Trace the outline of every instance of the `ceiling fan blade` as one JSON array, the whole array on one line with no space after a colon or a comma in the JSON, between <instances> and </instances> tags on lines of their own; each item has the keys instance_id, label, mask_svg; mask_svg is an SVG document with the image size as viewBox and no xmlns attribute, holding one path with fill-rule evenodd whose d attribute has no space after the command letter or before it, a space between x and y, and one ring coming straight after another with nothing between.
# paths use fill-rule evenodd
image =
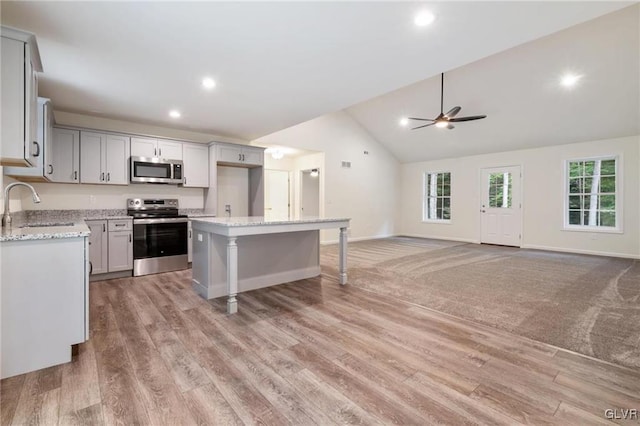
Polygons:
<instances>
[{"instance_id":1,"label":"ceiling fan blade","mask_svg":"<svg viewBox=\"0 0 640 426\"><path fill-rule=\"evenodd\" d=\"M449 119L450 122L460 122L476 120L482 119L486 118L486 115L481 115L477 116L472 116L453 118Z\"/></svg>"},{"instance_id":2,"label":"ceiling fan blade","mask_svg":"<svg viewBox=\"0 0 640 426\"><path fill-rule=\"evenodd\" d=\"M456 106L450 110L445 114L443 115L449 118L452 118L460 112L461 108L460 106Z\"/></svg>"},{"instance_id":3,"label":"ceiling fan blade","mask_svg":"<svg viewBox=\"0 0 640 426\"><path fill-rule=\"evenodd\" d=\"M424 125L413 128L411 130L419 129L425 127L431 126L435 124L436 123L430 123L425 125Z\"/></svg>"},{"instance_id":4,"label":"ceiling fan blade","mask_svg":"<svg viewBox=\"0 0 640 426\"><path fill-rule=\"evenodd\" d=\"M436 120L432 119L418 118L410 117L406 117L410 120L427 121L432 121L432 122Z\"/></svg>"}]
</instances>

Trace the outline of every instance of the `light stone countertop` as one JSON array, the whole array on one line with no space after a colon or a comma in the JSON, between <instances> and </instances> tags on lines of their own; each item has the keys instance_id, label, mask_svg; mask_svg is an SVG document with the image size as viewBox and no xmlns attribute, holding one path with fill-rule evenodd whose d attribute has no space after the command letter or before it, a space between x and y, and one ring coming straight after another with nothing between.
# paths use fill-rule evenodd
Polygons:
<instances>
[{"instance_id":1,"label":"light stone countertop","mask_svg":"<svg viewBox=\"0 0 640 426\"><path fill-rule=\"evenodd\" d=\"M2 227L0 233L0 242L13 241L38 240L70 238L76 238L89 236L90 232L88 227L82 219L77 220L65 220L42 222L28 222L17 220L13 222L11 227ZM33 227L34 224L43 225L50 224L51 226L41 226ZM53 226L55 224L64 224L64 226Z\"/></svg>"}]
</instances>

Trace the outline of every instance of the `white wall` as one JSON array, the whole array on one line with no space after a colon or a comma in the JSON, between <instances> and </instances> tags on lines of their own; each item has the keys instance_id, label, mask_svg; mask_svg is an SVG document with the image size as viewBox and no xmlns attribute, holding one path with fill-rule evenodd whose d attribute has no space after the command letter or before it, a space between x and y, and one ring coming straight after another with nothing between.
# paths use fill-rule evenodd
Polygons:
<instances>
[{"instance_id":1,"label":"white wall","mask_svg":"<svg viewBox=\"0 0 640 426\"><path fill-rule=\"evenodd\" d=\"M352 240L388 236L397 233L394 225L397 213L400 165L393 155L373 138L345 112L342 111L326 115L255 140L252 144L273 144L323 152L325 165L321 169L324 173L324 189L324 217L351 217L350 231ZM327 237L322 237L323 242L337 241L337 232L329 232ZM350 169L341 167L341 161L351 161Z\"/></svg>"},{"instance_id":2,"label":"white wall","mask_svg":"<svg viewBox=\"0 0 640 426\"><path fill-rule=\"evenodd\" d=\"M178 198L180 208L203 208L203 189L197 188L180 188L174 185L139 184L121 185L60 184L53 183L32 183L41 197L41 203L37 204L32 203L29 191L21 191L23 210L43 210L47 209L58 210L81 209L126 209L126 199L131 198Z\"/></svg>"},{"instance_id":3,"label":"white wall","mask_svg":"<svg viewBox=\"0 0 640 426\"><path fill-rule=\"evenodd\" d=\"M522 246L525 247L640 258L640 136L630 137L491 154L425 162L403 164L401 176L401 201L402 209L399 226L399 234L475 242L480 241L480 168L513 165L522 165L523 227ZM622 170L623 208L622 215L623 233L563 231L564 188L563 175L564 160L576 158L607 155L620 154ZM452 219L450 224L422 223L422 176L425 171L450 171L452 175Z\"/></svg>"}]
</instances>

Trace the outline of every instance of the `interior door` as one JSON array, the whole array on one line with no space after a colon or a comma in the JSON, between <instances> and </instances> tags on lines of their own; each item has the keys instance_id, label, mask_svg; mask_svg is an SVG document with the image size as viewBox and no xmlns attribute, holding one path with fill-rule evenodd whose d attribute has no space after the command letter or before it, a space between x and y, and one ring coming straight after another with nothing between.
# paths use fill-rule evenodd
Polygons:
<instances>
[{"instance_id":1,"label":"interior door","mask_svg":"<svg viewBox=\"0 0 640 426\"><path fill-rule=\"evenodd\" d=\"M265 188L265 211L264 215L266 220L288 220L290 216L289 211L289 195L290 191L289 186L289 172L280 170L264 170Z\"/></svg>"},{"instance_id":2,"label":"interior door","mask_svg":"<svg viewBox=\"0 0 640 426\"><path fill-rule=\"evenodd\" d=\"M482 169L481 178L482 192L481 209L481 242L483 243L513 246L521 246L521 177L520 166L503 167Z\"/></svg>"}]
</instances>

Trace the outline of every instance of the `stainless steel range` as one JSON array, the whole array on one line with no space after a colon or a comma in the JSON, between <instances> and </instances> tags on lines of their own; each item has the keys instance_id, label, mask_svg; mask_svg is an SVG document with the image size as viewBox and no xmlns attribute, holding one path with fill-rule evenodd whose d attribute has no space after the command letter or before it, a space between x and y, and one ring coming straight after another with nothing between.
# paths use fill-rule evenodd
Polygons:
<instances>
[{"instance_id":1,"label":"stainless steel range","mask_svg":"<svg viewBox=\"0 0 640 426\"><path fill-rule=\"evenodd\" d=\"M188 244L187 233L188 219L186 215L179 215L178 199L127 199L128 215L133 216L133 275L138 276L157 273L184 269L188 268Z\"/></svg>"}]
</instances>

